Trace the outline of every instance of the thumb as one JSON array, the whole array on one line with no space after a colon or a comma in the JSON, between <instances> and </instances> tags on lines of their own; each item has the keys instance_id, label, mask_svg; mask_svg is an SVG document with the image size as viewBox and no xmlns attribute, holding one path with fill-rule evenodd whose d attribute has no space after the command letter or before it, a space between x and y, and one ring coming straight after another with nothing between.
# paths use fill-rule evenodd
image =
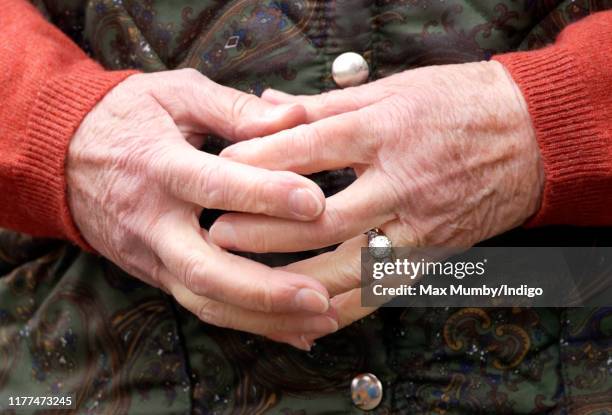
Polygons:
<instances>
[{"instance_id":1,"label":"thumb","mask_svg":"<svg viewBox=\"0 0 612 415\"><path fill-rule=\"evenodd\" d=\"M306 113L302 104L292 103L276 105L251 94L217 84L192 68L159 73L151 93L171 116L182 131L195 132L201 134L212 133L232 141L238 141L271 134L286 129L292 128L306 121Z\"/></svg>"},{"instance_id":2,"label":"thumb","mask_svg":"<svg viewBox=\"0 0 612 415\"><path fill-rule=\"evenodd\" d=\"M333 251L324 253L314 257L290 264L281 268L283 270L313 277L324 285L330 294L331 297L360 287L360 274L361 270L360 265L361 255L360 250L362 246L367 246L367 238L362 234L343 243Z\"/></svg>"},{"instance_id":3,"label":"thumb","mask_svg":"<svg viewBox=\"0 0 612 415\"><path fill-rule=\"evenodd\" d=\"M375 311L377 307L366 307L361 304L360 273L361 248L368 245L366 235L360 235L341 244L336 250L282 267L283 270L315 278L328 290L331 298L331 308L335 313L340 328L345 327ZM306 332L300 335L292 334L287 334L283 336L270 337L278 341L289 342L304 350L309 350L315 340L321 337L321 333Z\"/></svg>"}]
</instances>

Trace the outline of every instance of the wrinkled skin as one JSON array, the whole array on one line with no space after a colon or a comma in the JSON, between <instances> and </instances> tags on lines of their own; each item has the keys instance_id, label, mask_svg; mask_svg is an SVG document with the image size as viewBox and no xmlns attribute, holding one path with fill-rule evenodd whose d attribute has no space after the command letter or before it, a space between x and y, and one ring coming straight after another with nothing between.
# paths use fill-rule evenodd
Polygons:
<instances>
[{"instance_id":1,"label":"wrinkled skin","mask_svg":"<svg viewBox=\"0 0 612 415\"><path fill-rule=\"evenodd\" d=\"M360 306L359 279L359 248L366 245L365 232L374 227L381 227L396 246L441 246L466 247L522 224L538 210L543 187L544 175L538 147L525 102L518 88L501 64L494 61L422 68L404 72L369 84L316 96L292 96L276 91L267 91L262 97L274 104L300 103L306 108L309 124L230 146L221 155L228 159L264 168L292 171L303 174L350 166L354 168L359 177L350 187L327 199L325 212L311 223L247 213L229 213L219 218L210 231L212 239L221 246L243 251L267 252L307 250L344 242L336 251L287 266L284 270L312 275L326 285L333 297L332 305L338 311L340 324L344 326L372 311ZM308 332L306 339L311 340L320 335Z\"/></svg>"},{"instance_id":2,"label":"wrinkled skin","mask_svg":"<svg viewBox=\"0 0 612 415\"><path fill-rule=\"evenodd\" d=\"M269 336L308 349L299 333L316 331L319 335L332 332L338 327L334 313L330 308L327 290L317 279L282 270L276 270L228 253L211 243L207 234L199 227L198 216L203 207L271 215L300 221L315 219L324 209L324 195L314 183L292 172L274 172L241 164L196 150L193 145L200 145L205 134L214 133L235 141L268 134L305 122L306 113L300 104L276 105L216 84L192 69L160 73L133 75L118 85L87 115L70 144L66 169L69 205L75 222L85 239L95 250L138 278L171 294L181 304L209 323Z\"/></svg>"}]
</instances>

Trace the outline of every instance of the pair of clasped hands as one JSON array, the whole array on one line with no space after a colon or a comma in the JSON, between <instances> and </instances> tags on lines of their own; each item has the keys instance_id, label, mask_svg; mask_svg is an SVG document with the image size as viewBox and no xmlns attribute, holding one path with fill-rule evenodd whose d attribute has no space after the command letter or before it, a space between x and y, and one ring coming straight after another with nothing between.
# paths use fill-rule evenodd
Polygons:
<instances>
[{"instance_id":1,"label":"pair of clasped hands","mask_svg":"<svg viewBox=\"0 0 612 415\"><path fill-rule=\"evenodd\" d=\"M66 169L69 206L76 224L90 246L132 275L171 294L176 301L207 323L255 333L308 351L315 339L338 330L374 310L360 306L360 248L367 245L365 231L379 226L396 246L468 246L521 224L538 210L544 179L537 143L522 94L500 63L495 61L414 69L364 85L312 96L294 96L269 89L260 98L215 83L193 69L132 75L112 89L86 117L70 143ZM338 249L312 258L274 269L228 252L293 252L339 244ZM300 175L351 166L359 176L351 186L327 199L315 183ZM236 142L217 156L197 150L208 133ZM207 232L199 227L198 215L208 207L233 212L222 215Z\"/></svg>"}]
</instances>

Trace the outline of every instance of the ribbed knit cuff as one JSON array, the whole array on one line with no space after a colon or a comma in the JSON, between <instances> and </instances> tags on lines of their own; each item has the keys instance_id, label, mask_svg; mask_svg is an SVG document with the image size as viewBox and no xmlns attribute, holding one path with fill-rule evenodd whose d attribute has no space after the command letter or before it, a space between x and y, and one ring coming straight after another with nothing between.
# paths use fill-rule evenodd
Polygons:
<instances>
[{"instance_id":1,"label":"ribbed knit cuff","mask_svg":"<svg viewBox=\"0 0 612 415\"><path fill-rule=\"evenodd\" d=\"M135 71L106 71L91 60L83 60L45 83L32 106L28 119L26 135L28 146L23 156L23 165L29 167L19 172L17 180L20 190L20 206L27 206L31 217L35 217L55 234L64 236L87 250L92 249L83 238L73 220L67 202L66 191L65 166L67 151L70 140L86 115L109 90Z\"/></svg>"},{"instance_id":2,"label":"ribbed knit cuff","mask_svg":"<svg viewBox=\"0 0 612 415\"><path fill-rule=\"evenodd\" d=\"M602 150L607 148L596 128L593 112L593 105L585 87L584 74L570 52L558 46L554 46L535 51L511 53L493 57L507 68L526 99L540 149L545 171L545 185L540 209L526 225L533 226L556 224L588 225L601 216L601 210L609 189L609 165L606 160L607 152Z\"/></svg>"}]
</instances>

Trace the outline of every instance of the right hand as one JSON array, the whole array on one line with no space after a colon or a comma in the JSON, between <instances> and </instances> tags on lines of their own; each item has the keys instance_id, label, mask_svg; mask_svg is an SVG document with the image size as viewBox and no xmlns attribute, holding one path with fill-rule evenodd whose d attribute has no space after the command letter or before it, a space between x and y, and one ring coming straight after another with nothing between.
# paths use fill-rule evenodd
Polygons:
<instances>
[{"instance_id":1,"label":"right hand","mask_svg":"<svg viewBox=\"0 0 612 415\"><path fill-rule=\"evenodd\" d=\"M66 170L69 206L75 222L85 239L94 249L132 275L173 295L177 301L204 321L216 325L273 337L304 349L309 348L301 334L307 332L329 333L337 330L338 324L329 305L329 296L325 287L314 279L291 272L276 270L224 251L210 242L206 231L199 227L198 216L203 208L256 213L304 221L316 219L324 209L325 197L313 182L294 173L270 171L238 163L199 151L195 148L206 134L212 133L234 141L267 135L305 122L305 110L300 104L274 105L253 96L216 84L192 69L149 74L132 75L112 89L84 119L69 146Z\"/></svg>"}]
</instances>

